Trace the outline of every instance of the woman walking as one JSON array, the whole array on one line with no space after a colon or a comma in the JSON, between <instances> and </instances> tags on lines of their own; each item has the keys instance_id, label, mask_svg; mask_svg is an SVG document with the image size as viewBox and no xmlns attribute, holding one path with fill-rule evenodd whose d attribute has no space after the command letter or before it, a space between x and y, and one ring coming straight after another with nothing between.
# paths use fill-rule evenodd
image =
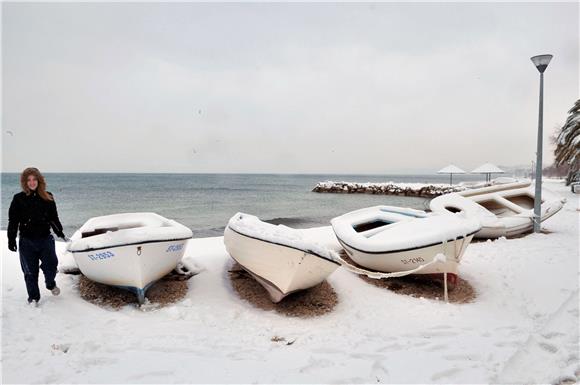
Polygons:
<instances>
[{"instance_id":1,"label":"woman walking","mask_svg":"<svg viewBox=\"0 0 580 385\"><path fill-rule=\"evenodd\" d=\"M15 252L19 249L21 267L23 272L28 294L28 302L36 305L40 299L40 292L38 283L39 267L43 271L46 287L54 295L59 295L60 291L55 281L57 270L58 261L55 251L55 241L50 232L50 227L59 238L66 239L59 219L54 198L51 193L46 191L46 185L44 177L37 168L27 168L22 172L20 180L22 191L14 195L12 202L9 209L8 235L8 249ZM19 243L17 248L16 239L19 230Z\"/></svg>"}]
</instances>

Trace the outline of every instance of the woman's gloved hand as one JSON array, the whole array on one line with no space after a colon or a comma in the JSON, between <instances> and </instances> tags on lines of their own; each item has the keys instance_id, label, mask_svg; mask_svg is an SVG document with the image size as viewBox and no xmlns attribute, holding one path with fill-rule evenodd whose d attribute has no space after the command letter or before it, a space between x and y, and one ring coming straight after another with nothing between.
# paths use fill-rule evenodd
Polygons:
<instances>
[{"instance_id":1,"label":"woman's gloved hand","mask_svg":"<svg viewBox=\"0 0 580 385\"><path fill-rule=\"evenodd\" d=\"M62 239L66 241L66 238L63 232L64 231L55 231L55 233L57 236L57 237Z\"/></svg>"},{"instance_id":2,"label":"woman's gloved hand","mask_svg":"<svg viewBox=\"0 0 580 385\"><path fill-rule=\"evenodd\" d=\"M14 239L10 239L8 242L8 249L13 252L16 252L17 250L16 240Z\"/></svg>"}]
</instances>

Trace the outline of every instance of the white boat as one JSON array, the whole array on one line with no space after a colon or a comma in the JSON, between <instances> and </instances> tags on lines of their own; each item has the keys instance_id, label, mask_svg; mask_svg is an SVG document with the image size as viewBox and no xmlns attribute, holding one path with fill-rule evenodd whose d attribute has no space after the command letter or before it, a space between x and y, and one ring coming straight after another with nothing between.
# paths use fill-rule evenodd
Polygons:
<instances>
[{"instance_id":1,"label":"white boat","mask_svg":"<svg viewBox=\"0 0 580 385\"><path fill-rule=\"evenodd\" d=\"M146 290L156 281L174 269L183 256L187 242L193 235L190 229L179 223L154 213L125 213L90 218L72 237L66 249L72 253L80 271L88 278L96 282L119 287L135 292L141 304L144 300Z\"/></svg>"},{"instance_id":2,"label":"white boat","mask_svg":"<svg viewBox=\"0 0 580 385\"><path fill-rule=\"evenodd\" d=\"M291 293L318 285L322 282L340 266L336 253L322 245L304 238L300 231L281 225L275 225L263 222L254 216L242 213L237 213L230 220L224 232L224 243L230 256L258 281L267 291L275 304Z\"/></svg>"},{"instance_id":3,"label":"white boat","mask_svg":"<svg viewBox=\"0 0 580 385\"><path fill-rule=\"evenodd\" d=\"M381 272L411 272L415 274L447 274L449 282L455 283L457 278L457 268L463 254L475 233L481 228L477 220L467 218L461 214L432 215L420 210L388 206L376 206L354 211L332 219L331 224L338 240L352 260L363 267ZM441 254L445 258L438 258Z\"/></svg>"},{"instance_id":4,"label":"white boat","mask_svg":"<svg viewBox=\"0 0 580 385\"><path fill-rule=\"evenodd\" d=\"M483 228L475 234L475 238L485 238L512 237L531 231L533 227L534 198L535 194L534 188L530 181L503 184L482 188L467 190L456 193L446 194L433 199L430 203L430 208L434 213L457 212L463 211L466 215L479 219ZM541 221L548 219L562 208L565 200L546 190L542 190Z\"/></svg>"}]
</instances>

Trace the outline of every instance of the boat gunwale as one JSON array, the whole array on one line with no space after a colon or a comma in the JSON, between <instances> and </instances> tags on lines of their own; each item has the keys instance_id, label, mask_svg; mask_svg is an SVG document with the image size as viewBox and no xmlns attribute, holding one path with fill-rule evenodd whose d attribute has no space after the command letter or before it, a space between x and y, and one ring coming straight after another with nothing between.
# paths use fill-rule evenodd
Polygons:
<instances>
[{"instance_id":1,"label":"boat gunwale","mask_svg":"<svg viewBox=\"0 0 580 385\"><path fill-rule=\"evenodd\" d=\"M118 245L104 246L106 247L91 248L80 250L72 250L67 247L67 251L73 253L79 253L93 251L101 250L119 247L138 245L145 244L153 243L172 242L177 241L188 240L193 238L193 236L185 238L177 238L158 240L153 240L137 242L127 243Z\"/></svg>"},{"instance_id":2,"label":"boat gunwale","mask_svg":"<svg viewBox=\"0 0 580 385\"><path fill-rule=\"evenodd\" d=\"M468 189L454 193L467 198L481 195L497 193L504 193L515 190L523 190L532 188L531 182L524 181L520 182L516 182L505 184L495 185L482 187L480 188Z\"/></svg>"},{"instance_id":3,"label":"boat gunwale","mask_svg":"<svg viewBox=\"0 0 580 385\"><path fill-rule=\"evenodd\" d=\"M325 260L336 264L341 266L343 265L339 262L323 256L311 250L305 250L301 248L296 247L280 243L267 240L257 237L245 234L232 228L228 225L225 229L229 229L235 233L242 236L268 243L275 245L281 246L300 251L304 252Z\"/></svg>"},{"instance_id":4,"label":"boat gunwale","mask_svg":"<svg viewBox=\"0 0 580 385\"><path fill-rule=\"evenodd\" d=\"M410 251L416 250L437 245L450 242L455 241L462 239L467 238L474 235L481 230L481 228L474 232L464 235L457 237L458 238L448 240L424 245L410 248L393 250L389 251L370 251L362 250L352 246L344 241L335 233L337 239L341 245L346 246L354 250L362 253L371 254L389 254Z\"/></svg>"}]
</instances>

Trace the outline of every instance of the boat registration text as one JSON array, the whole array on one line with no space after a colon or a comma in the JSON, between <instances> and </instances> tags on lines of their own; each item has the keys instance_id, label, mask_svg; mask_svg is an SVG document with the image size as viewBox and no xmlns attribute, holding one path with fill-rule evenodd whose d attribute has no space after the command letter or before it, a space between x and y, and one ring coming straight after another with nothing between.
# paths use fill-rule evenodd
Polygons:
<instances>
[{"instance_id":1,"label":"boat registration text","mask_svg":"<svg viewBox=\"0 0 580 385\"><path fill-rule=\"evenodd\" d=\"M88 254L87 257L92 260L101 260L111 258L115 256L115 254L114 253L110 251L105 251L107 252L103 252L92 254Z\"/></svg>"},{"instance_id":2,"label":"boat registration text","mask_svg":"<svg viewBox=\"0 0 580 385\"><path fill-rule=\"evenodd\" d=\"M175 245L171 245L167 248L166 252L173 252L182 250L184 245L182 244L173 244Z\"/></svg>"},{"instance_id":3,"label":"boat registration text","mask_svg":"<svg viewBox=\"0 0 580 385\"><path fill-rule=\"evenodd\" d=\"M417 257L415 258L405 259L401 259L401 262L404 264L413 264L422 263L426 261L421 257Z\"/></svg>"}]
</instances>

